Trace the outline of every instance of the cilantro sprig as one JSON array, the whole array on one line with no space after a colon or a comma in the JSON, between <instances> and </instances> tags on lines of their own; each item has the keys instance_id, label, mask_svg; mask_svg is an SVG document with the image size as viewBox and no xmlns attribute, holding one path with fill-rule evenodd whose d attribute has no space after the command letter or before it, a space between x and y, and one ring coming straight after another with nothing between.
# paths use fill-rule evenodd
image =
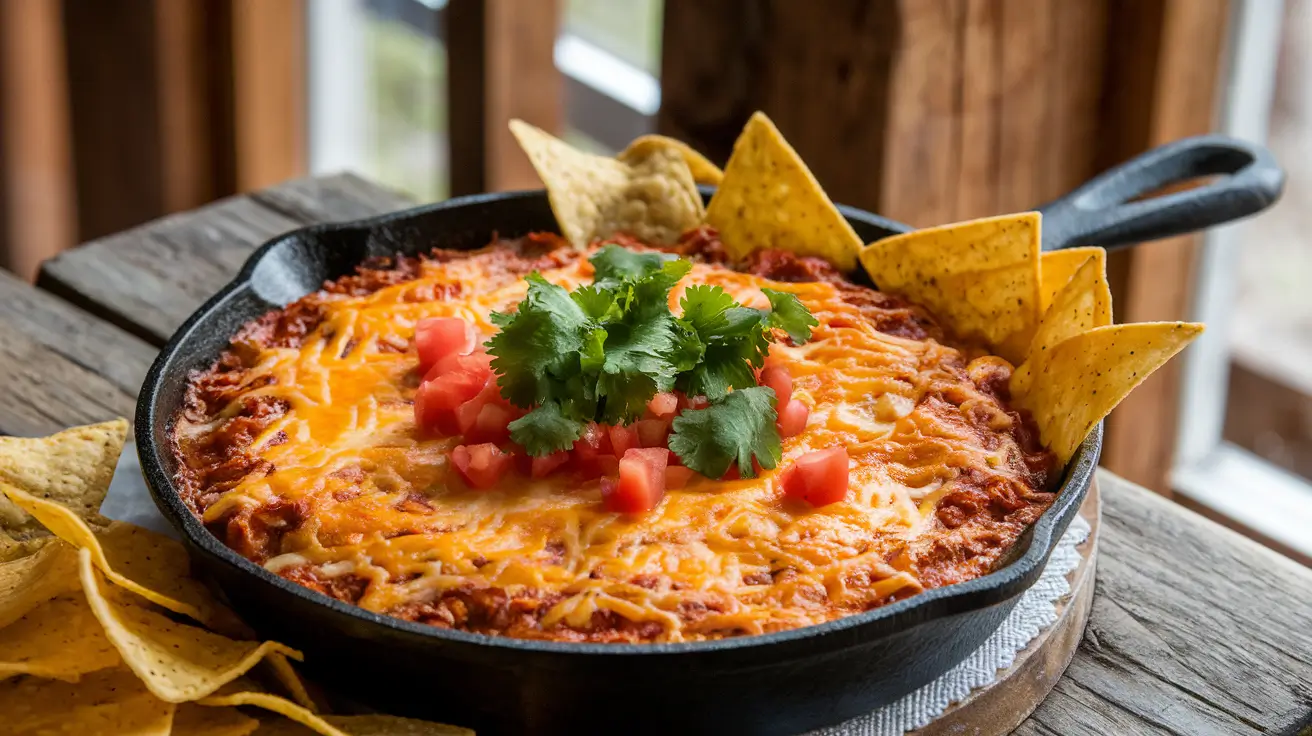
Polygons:
<instances>
[{"instance_id":1,"label":"cilantro sprig","mask_svg":"<svg viewBox=\"0 0 1312 736\"><path fill-rule=\"evenodd\" d=\"M687 466L709 477L721 477L735 462L742 477L754 477L753 457L762 468L774 468L781 456L774 391L757 385L754 369L762 367L777 329L798 345L807 342L817 321L794 294L764 288L771 310L743 307L719 286L697 285L687 288L680 300L681 317L669 310L669 292L693 265L671 254L634 251L609 243L590 259L595 271L594 282L570 292L534 273L528 277L528 294L515 311L492 315L500 330L487 344L503 397L529 412L509 425L512 439L534 457L569 449L591 421L623 426L641 417L654 394L677 389L689 396L706 396L707 408L685 411L674 421L669 446Z\"/></svg>"}]
</instances>

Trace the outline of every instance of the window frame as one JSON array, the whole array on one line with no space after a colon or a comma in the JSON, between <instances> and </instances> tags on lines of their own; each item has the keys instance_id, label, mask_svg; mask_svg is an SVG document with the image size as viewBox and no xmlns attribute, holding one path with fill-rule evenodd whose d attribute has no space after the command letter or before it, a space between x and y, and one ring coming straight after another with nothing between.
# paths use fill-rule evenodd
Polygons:
<instances>
[{"instance_id":1,"label":"window frame","mask_svg":"<svg viewBox=\"0 0 1312 736\"><path fill-rule=\"evenodd\" d=\"M1208 330L1187 352L1183 373L1172 485L1179 494L1214 514L1265 537L1299 555L1312 556L1312 484L1223 438L1232 359L1231 340L1236 287L1235 273L1247 227L1245 222L1214 229L1206 235L1201 246L1191 319L1206 323ZM1285 7L1285 0L1235 0L1231 7L1230 35L1218 127L1220 132L1265 145L1275 91L1275 81Z\"/></svg>"}]
</instances>

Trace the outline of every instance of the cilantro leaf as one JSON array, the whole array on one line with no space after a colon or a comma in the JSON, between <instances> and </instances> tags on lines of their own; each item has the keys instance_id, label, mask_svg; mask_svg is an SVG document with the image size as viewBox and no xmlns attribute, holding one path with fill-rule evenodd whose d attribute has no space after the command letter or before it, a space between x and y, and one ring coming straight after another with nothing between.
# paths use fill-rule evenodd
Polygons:
<instances>
[{"instance_id":1,"label":"cilantro leaf","mask_svg":"<svg viewBox=\"0 0 1312 736\"><path fill-rule=\"evenodd\" d=\"M766 288L761 290L772 304L767 323L770 327L782 329L789 335L795 345L805 344L811 338L811 329L820 323L800 301L795 294Z\"/></svg>"},{"instance_id":2,"label":"cilantro leaf","mask_svg":"<svg viewBox=\"0 0 1312 736\"><path fill-rule=\"evenodd\" d=\"M564 375L579 362L578 351L584 346L584 337L591 325L586 315L563 288L547 281L535 272L527 277L529 284L527 296L515 313L506 316L500 331L487 343L489 353L493 356L492 367L499 374L498 383L504 396L515 405L527 408L546 399L550 391L549 383L552 378Z\"/></svg>"},{"instance_id":3,"label":"cilantro leaf","mask_svg":"<svg viewBox=\"0 0 1312 736\"><path fill-rule=\"evenodd\" d=\"M640 279L661 268L663 264L678 259L676 254L656 252L636 252L612 243L604 246L589 259L595 270L594 283L603 288L610 288L627 279Z\"/></svg>"},{"instance_id":4,"label":"cilantro leaf","mask_svg":"<svg viewBox=\"0 0 1312 736\"><path fill-rule=\"evenodd\" d=\"M756 378L751 365L742 358L743 346L739 345L714 344L707 347L701 363L682 375L676 385L680 389L688 396L706 396L710 401L715 401L727 395L730 389L743 389L756 386Z\"/></svg>"},{"instance_id":5,"label":"cilantro leaf","mask_svg":"<svg viewBox=\"0 0 1312 736\"><path fill-rule=\"evenodd\" d=\"M570 292L535 273L528 276L527 297L513 309L490 317L501 330L486 343L503 397L530 412L510 423L511 439L535 457L570 448L590 421L623 426L641 417L656 392L677 389L690 396L705 396L711 403L706 409L684 412L675 422L669 445L690 467L712 477L719 477L735 462L743 477L751 477L753 459L763 467L774 468L780 458L774 392L758 385L754 369L763 366L776 329L786 332L795 343L805 343L816 320L792 293L764 290L771 303L770 312L744 307L720 286L691 285L681 298L682 315L677 317L669 309L670 290L693 269L691 263L668 253L632 251L610 243L593 255L594 283Z\"/></svg>"},{"instance_id":6,"label":"cilantro leaf","mask_svg":"<svg viewBox=\"0 0 1312 736\"><path fill-rule=\"evenodd\" d=\"M736 301L719 286L693 285L686 289L680 301L680 305L683 311L682 319L705 340L714 335L720 334L729 324L724 315L727 310L737 306Z\"/></svg>"},{"instance_id":7,"label":"cilantro leaf","mask_svg":"<svg viewBox=\"0 0 1312 736\"><path fill-rule=\"evenodd\" d=\"M569 449L581 435L585 425L582 421L566 416L560 405L554 401L547 401L523 416L513 421L508 425L511 432L511 439L522 446L531 456L541 456Z\"/></svg>"},{"instance_id":8,"label":"cilantro leaf","mask_svg":"<svg viewBox=\"0 0 1312 736\"><path fill-rule=\"evenodd\" d=\"M613 425L623 425L640 418L645 411L649 401L657 393L658 387L655 379L649 374L638 372L624 372L622 373L601 373L597 383L597 391L604 400L600 414L600 422Z\"/></svg>"},{"instance_id":9,"label":"cilantro leaf","mask_svg":"<svg viewBox=\"0 0 1312 736\"><path fill-rule=\"evenodd\" d=\"M603 320L610 314L615 304L615 295L612 291L604 290L594 285L579 287L569 295L579 307L591 320Z\"/></svg>"},{"instance_id":10,"label":"cilantro leaf","mask_svg":"<svg viewBox=\"0 0 1312 736\"><path fill-rule=\"evenodd\" d=\"M710 478L719 478L727 472L731 464L736 463L741 478L754 478L753 457L764 469L773 469L780 462L782 453L781 442L776 425L775 394L771 388L756 386L733 391L718 402L704 409L685 411L673 421L673 433L669 439L669 449L676 453L686 466Z\"/></svg>"}]
</instances>

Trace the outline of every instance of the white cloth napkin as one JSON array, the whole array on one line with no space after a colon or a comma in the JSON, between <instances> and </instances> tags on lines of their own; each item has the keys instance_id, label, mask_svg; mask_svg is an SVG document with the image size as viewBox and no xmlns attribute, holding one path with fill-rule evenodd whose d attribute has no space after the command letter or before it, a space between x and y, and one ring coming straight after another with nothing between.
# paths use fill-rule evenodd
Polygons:
<instances>
[{"instance_id":1,"label":"white cloth napkin","mask_svg":"<svg viewBox=\"0 0 1312 736\"><path fill-rule=\"evenodd\" d=\"M1090 526L1082 517L1077 516L1059 542L1038 581L1026 592L999 629L977 650L937 680L874 712L837 725L811 732L810 736L898 736L929 724L952 704L965 698L971 691L994 682L999 671L1011 666L1017 653L1024 648L1043 630L1057 621L1056 602L1071 591L1065 576L1079 564L1081 557L1076 547L1088 537ZM101 511L104 516L142 526L177 538L176 534L155 506L143 481L134 442L129 442L123 452Z\"/></svg>"}]
</instances>

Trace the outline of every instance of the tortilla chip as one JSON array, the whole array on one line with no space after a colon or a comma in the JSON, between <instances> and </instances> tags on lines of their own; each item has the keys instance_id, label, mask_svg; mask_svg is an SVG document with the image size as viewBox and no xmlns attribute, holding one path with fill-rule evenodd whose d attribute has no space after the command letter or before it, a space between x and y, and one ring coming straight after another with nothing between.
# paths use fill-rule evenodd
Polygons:
<instances>
[{"instance_id":1,"label":"tortilla chip","mask_svg":"<svg viewBox=\"0 0 1312 736\"><path fill-rule=\"evenodd\" d=\"M0 629L11 625L42 604L62 594L78 589L77 564L77 553L75 548L61 541L55 540L40 549L33 555L0 564Z\"/></svg>"},{"instance_id":2,"label":"tortilla chip","mask_svg":"<svg viewBox=\"0 0 1312 736\"><path fill-rule=\"evenodd\" d=\"M360 715L358 716L330 716L325 719L335 726L355 736L475 736L473 730L433 722L383 715Z\"/></svg>"},{"instance_id":3,"label":"tortilla chip","mask_svg":"<svg viewBox=\"0 0 1312 736\"><path fill-rule=\"evenodd\" d=\"M278 652L270 652L266 659L268 665L277 680L291 696L294 702L312 712L319 712L319 706L311 696L307 689L304 681L296 671L286 656Z\"/></svg>"},{"instance_id":4,"label":"tortilla chip","mask_svg":"<svg viewBox=\"0 0 1312 736\"><path fill-rule=\"evenodd\" d=\"M323 716L322 720L330 727L353 736L474 736L475 731L454 726L426 721L383 715L360 715L356 716ZM310 736L316 733L329 733L290 721L271 721L261 726L258 736Z\"/></svg>"},{"instance_id":5,"label":"tortilla chip","mask_svg":"<svg viewBox=\"0 0 1312 736\"><path fill-rule=\"evenodd\" d=\"M89 735L140 736L165 736L169 734L176 705L158 700L126 667L94 672L75 684L36 678L23 678L0 683L0 712L6 734L85 736Z\"/></svg>"},{"instance_id":6,"label":"tortilla chip","mask_svg":"<svg viewBox=\"0 0 1312 736\"><path fill-rule=\"evenodd\" d=\"M1042 253L1040 258L1041 264L1041 281L1042 311L1046 312L1056 295L1069 281L1074 274L1090 256L1099 260L1099 269L1105 273L1106 267L1106 251L1100 247L1078 247Z\"/></svg>"},{"instance_id":7,"label":"tortilla chip","mask_svg":"<svg viewBox=\"0 0 1312 736\"><path fill-rule=\"evenodd\" d=\"M847 273L855 270L862 242L851 226L832 203L803 161L764 114L757 112L750 119L736 142L719 188L707 208L706 221L717 230L730 258L740 260L761 248L778 248L798 254L824 258Z\"/></svg>"},{"instance_id":8,"label":"tortilla chip","mask_svg":"<svg viewBox=\"0 0 1312 736\"><path fill-rule=\"evenodd\" d=\"M65 507L36 497L0 483L0 491L19 507L28 513L65 542L89 551L95 564L114 584L131 591L156 604L204 623L214 618L214 606L208 593L201 584L187 576L187 556L180 544L161 535L128 525L116 524L98 537L84 521Z\"/></svg>"},{"instance_id":9,"label":"tortilla chip","mask_svg":"<svg viewBox=\"0 0 1312 736\"><path fill-rule=\"evenodd\" d=\"M127 592L105 587L89 550L83 548L79 553L79 572L86 598L109 639L125 662L161 700L177 703L195 700L206 696L245 673L269 653L275 651L300 659L300 654L278 643L237 641L199 628L179 623L136 602Z\"/></svg>"},{"instance_id":10,"label":"tortilla chip","mask_svg":"<svg viewBox=\"0 0 1312 736\"><path fill-rule=\"evenodd\" d=\"M103 526L109 521L97 513L108 488L125 441L128 425L124 419L70 429L45 438L0 437L0 482L12 485L32 495L64 506L93 526ZM20 541L47 536L47 531L8 500L0 497L0 527L10 539Z\"/></svg>"},{"instance_id":11,"label":"tortilla chip","mask_svg":"<svg viewBox=\"0 0 1312 736\"><path fill-rule=\"evenodd\" d=\"M172 732L173 736L247 736L261 726L258 720L245 715L235 708L215 707L204 706L192 703L177 705Z\"/></svg>"},{"instance_id":12,"label":"tortilla chip","mask_svg":"<svg viewBox=\"0 0 1312 736\"><path fill-rule=\"evenodd\" d=\"M1018 396L1018 405L1029 410L1040 430L1041 440L1064 466L1090 431L1139 383L1183 348L1204 329L1200 324L1170 322L1166 323L1139 323L1103 326L1070 337L1049 349L1041 369L1035 370L1030 390Z\"/></svg>"},{"instance_id":13,"label":"tortilla chip","mask_svg":"<svg viewBox=\"0 0 1312 736\"><path fill-rule=\"evenodd\" d=\"M215 707L230 707L249 706L261 708L282 715L300 725L276 721L262 723L258 733L262 736L269 734L290 734L303 733L302 725L311 732L328 736L351 736L310 711L276 695L252 690L234 690L226 687L223 693L209 696L198 701L201 705Z\"/></svg>"},{"instance_id":14,"label":"tortilla chip","mask_svg":"<svg viewBox=\"0 0 1312 736\"><path fill-rule=\"evenodd\" d=\"M648 155L653 149L667 148L678 152L686 163L695 182L701 184L716 186L720 184L724 176L722 170L700 153L685 143L676 139L659 135L644 135L633 140L617 157L622 162L631 163Z\"/></svg>"},{"instance_id":15,"label":"tortilla chip","mask_svg":"<svg viewBox=\"0 0 1312 736\"><path fill-rule=\"evenodd\" d=\"M929 309L951 332L963 339L981 342L1014 364L1022 361L1040 319L1039 277L1040 214L1033 212L974 220L892 236L866 246L861 253L861 261L880 290L903 296Z\"/></svg>"},{"instance_id":16,"label":"tortilla chip","mask_svg":"<svg viewBox=\"0 0 1312 736\"><path fill-rule=\"evenodd\" d=\"M121 665L121 660L117 651L109 641L84 596L75 594L51 600L34 609L18 621L0 630L0 680L24 674L76 683L84 674Z\"/></svg>"},{"instance_id":17,"label":"tortilla chip","mask_svg":"<svg viewBox=\"0 0 1312 736\"><path fill-rule=\"evenodd\" d=\"M1040 371L1049 351L1059 343L1075 335L1112 323L1112 298L1104 269L1104 259L1089 257L1058 294L1044 315L1027 352L1025 362L1016 370L1011 380L1011 391L1018 395L1028 391L1033 373Z\"/></svg>"},{"instance_id":18,"label":"tortilla chip","mask_svg":"<svg viewBox=\"0 0 1312 736\"><path fill-rule=\"evenodd\" d=\"M550 202L563 235L577 247L584 247L594 240L625 232L652 244L674 244L685 230L699 226L704 216L704 209L691 172L680 151L667 146L646 146L635 151L623 161L580 151L539 129L520 120L511 120L510 128L546 186Z\"/></svg>"}]
</instances>

